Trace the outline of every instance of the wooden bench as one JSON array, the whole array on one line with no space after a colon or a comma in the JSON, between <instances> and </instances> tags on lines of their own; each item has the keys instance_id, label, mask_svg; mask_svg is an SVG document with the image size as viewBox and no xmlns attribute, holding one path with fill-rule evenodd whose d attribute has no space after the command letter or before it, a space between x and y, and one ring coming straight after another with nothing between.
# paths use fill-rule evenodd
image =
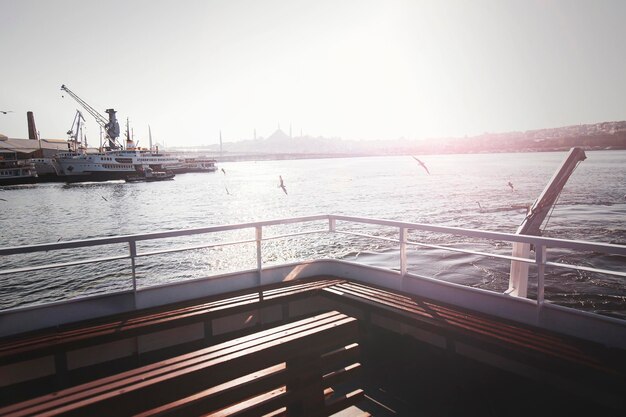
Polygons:
<instances>
[{"instance_id":1,"label":"wooden bench","mask_svg":"<svg viewBox=\"0 0 626 417\"><path fill-rule=\"evenodd\" d=\"M362 398L363 393L360 389L336 398L325 398L325 389L350 377L361 365L353 362L359 350L357 341L359 333L357 319L333 311L269 329L203 349L100 379L2 408L0 413L2 417L47 416L175 416L211 415L329 415L351 406Z\"/></svg>"},{"instance_id":2,"label":"wooden bench","mask_svg":"<svg viewBox=\"0 0 626 417\"><path fill-rule=\"evenodd\" d=\"M16 392L30 391L37 393L37 389L23 389L29 385L48 386L53 383L57 389L82 381L99 366L101 376L106 375L109 369L119 369L164 358L169 349L178 354L224 340L236 329L225 328L224 324L232 315L246 315L239 327L250 330L259 329L264 325L289 318L288 305L311 296L325 286L341 281L321 279L298 281L284 285L276 285L224 295L210 299L159 307L97 320L93 320L4 339L0 343L0 390L15 384ZM270 310L265 318L256 316L250 321L246 313L252 314ZM118 361L119 367L109 367L109 361ZM0 398L0 405L7 403L5 398Z\"/></svg>"},{"instance_id":3,"label":"wooden bench","mask_svg":"<svg viewBox=\"0 0 626 417\"><path fill-rule=\"evenodd\" d=\"M622 392L626 384L626 361L623 350L610 348L594 343L452 306L415 296L350 281L327 286L322 291L331 302L330 307L360 319L365 323L364 329L372 325L412 337L448 352L482 362L527 377L536 378L600 402L613 408L622 408L626 406Z\"/></svg>"}]
</instances>

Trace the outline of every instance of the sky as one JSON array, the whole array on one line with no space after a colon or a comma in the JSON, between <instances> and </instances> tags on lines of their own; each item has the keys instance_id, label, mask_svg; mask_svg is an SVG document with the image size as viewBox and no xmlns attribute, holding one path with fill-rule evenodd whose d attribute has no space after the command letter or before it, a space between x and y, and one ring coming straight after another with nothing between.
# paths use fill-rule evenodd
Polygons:
<instances>
[{"instance_id":1,"label":"sky","mask_svg":"<svg viewBox=\"0 0 626 417\"><path fill-rule=\"evenodd\" d=\"M626 119L626 0L592 0L380 0L126 0L0 0L0 110L13 112L0 115L0 134L20 138L27 138L26 111L33 111L41 138L66 138L79 105L59 89L64 84L105 116L104 109L114 108L123 122L128 117L138 143L146 145L149 125L155 140L174 147L218 144L221 130L224 142L269 136L279 126L287 133L332 137L351 140L418 139L471 136L489 132L519 131ZM85 111L90 146L98 143L99 127Z\"/></svg>"}]
</instances>

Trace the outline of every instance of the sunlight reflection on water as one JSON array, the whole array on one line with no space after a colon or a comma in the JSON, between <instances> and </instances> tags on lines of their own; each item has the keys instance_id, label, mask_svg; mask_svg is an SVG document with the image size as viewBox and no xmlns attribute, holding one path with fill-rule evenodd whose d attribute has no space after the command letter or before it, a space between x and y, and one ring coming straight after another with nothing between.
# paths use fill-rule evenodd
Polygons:
<instances>
[{"instance_id":1,"label":"sunlight reflection on water","mask_svg":"<svg viewBox=\"0 0 626 417\"><path fill-rule=\"evenodd\" d=\"M552 153L419 156L429 166L430 176L409 156L221 163L227 174L184 174L169 182L128 184L121 182L74 184L44 184L26 187L7 187L0 191L6 201L0 231L0 246L7 246L200 227L319 214L339 214L507 232L514 232L524 217L526 207L537 197L565 156L565 152ZM626 242L626 188L626 151L600 151L587 153L588 159L579 166L565 187L544 234L551 237L608 242ZM0 297L3 308L129 287L128 265L112 262L66 270L53 270L5 279L0 287ZM315 234L263 242L264 266L322 257L345 259L395 269L399 267L397 245L352 236ZM138 280L140 287L257 267L254 243L176 253L138 259ZM468 285L502 291L508 283L508 263L448 252L410 248L408 271ZM590 274L580 277L562 271L547 279L547 291L563 304L574 303L624 314L626 289L622 281L601 280ZM138 243L139 252L174 247L254 239L254 228L238 231ZM428 234L418 237L430 242L507 254L511 248L465 238ZM55 253L55 261L112 255L128 250L119 246L86 251ZM264 231L264 236L326 228L324 222L271 227ZM341 224L337 227L397 239L397 229ZM54 254L3 258L3 268L20 267L28 259L47 264ZM623 269L625 260L595 256L594 263ZM288 194L279 189L279 174L284 179ZM598 285L593 283L609 281L610 285ZM582 260L570 254L568 260ZM507 186L508 180L514 184L514 190Z\"/></svg>"}]
</instances>

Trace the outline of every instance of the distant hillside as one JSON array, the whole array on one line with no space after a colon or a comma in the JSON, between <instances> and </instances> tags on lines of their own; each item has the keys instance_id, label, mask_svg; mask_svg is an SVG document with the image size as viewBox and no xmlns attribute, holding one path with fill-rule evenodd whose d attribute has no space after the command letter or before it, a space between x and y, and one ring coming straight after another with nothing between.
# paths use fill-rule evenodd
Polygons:
<instances>
[{"instance_id":1,"label":"distant hillside","mask_svg":"<svg viewBox=\"0 0 626 417\"><path fill-rule=\"evenodd\" d=\"M626 149L626 121L621 121L534 130L522 132L490 133L464 138L436 138L424 140L409 140L405 139L366 141L344 140L337 138L332 138L305 136L291 137L279 129L266 138L223 143L224 153L296 154L339 154L343 155L406 154L471 153L543 151L568 149L575 145L588 149ZM212 145L201 148L212 153L219 152L219 145Z\"/></svg>"}]
</instances>

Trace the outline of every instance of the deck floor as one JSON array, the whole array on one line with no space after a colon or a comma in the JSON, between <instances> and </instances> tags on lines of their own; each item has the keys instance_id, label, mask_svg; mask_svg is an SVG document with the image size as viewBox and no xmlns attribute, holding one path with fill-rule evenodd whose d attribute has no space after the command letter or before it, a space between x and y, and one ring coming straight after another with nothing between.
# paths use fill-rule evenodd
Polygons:
<instances>
[{"instance_id":1,"label":"deck floor","mask_svg":"<svg viewBox=\"0 0 626 417\"><path fill-rule=\"evenodd\" d=\"M426 416L430 417L447 416L503 416L510 417L535 416L622 416L620 411L604 407L566 391L480 363L431 348L407 336L400 336L382 329L375 329L372 337L363 346L363 373L358 381L353 382L365 391L366 399L357 406L375 416Z\"/></svg>"}]
</instances>

